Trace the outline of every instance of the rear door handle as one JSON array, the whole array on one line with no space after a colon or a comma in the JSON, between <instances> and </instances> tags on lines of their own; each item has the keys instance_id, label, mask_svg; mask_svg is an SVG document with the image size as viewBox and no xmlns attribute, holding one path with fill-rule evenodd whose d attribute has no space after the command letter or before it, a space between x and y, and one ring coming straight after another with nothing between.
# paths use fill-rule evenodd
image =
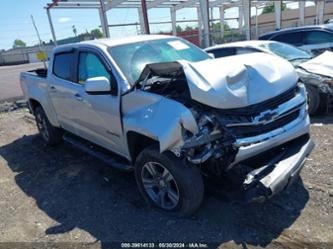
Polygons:
<instances>
[{"instance_id":1,"label":"rear door handle","mask_svg":"<svg viewBox=\"0 0 333 249\"><path fill-rule=\"evenodd\" d=\"M75 93L77 94L74 94L75 99L79 101L83 101L83 99L79 93Z\"/></svg>"}]
</instances>

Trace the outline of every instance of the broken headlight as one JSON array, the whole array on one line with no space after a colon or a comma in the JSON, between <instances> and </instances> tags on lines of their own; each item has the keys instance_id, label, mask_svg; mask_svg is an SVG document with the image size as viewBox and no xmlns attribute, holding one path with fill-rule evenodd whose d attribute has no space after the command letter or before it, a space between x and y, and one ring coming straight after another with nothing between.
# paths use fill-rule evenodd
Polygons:
<instances>
[{"instance_id":1,"label":"broken headlight","mask_svg":"<svg viewBox=\"0 0 333 249\"><path fill-rule=\"evenodd\" d=\"M327 77L312 73L310 73L300 68L297 68L296 70L298 74L301 81L305 84L313 85L314 86L318 87L322 93L333 93L333 78Z\"/></svg>"}]
</instances>

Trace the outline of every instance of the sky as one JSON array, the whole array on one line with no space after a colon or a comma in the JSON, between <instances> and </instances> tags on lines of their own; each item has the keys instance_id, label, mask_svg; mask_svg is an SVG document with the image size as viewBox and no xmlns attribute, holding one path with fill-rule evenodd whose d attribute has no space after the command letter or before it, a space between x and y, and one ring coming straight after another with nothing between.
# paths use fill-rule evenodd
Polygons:
<instances>
[{"instance_id":1,"label":"sky","mask_svg":"<svg viewBox=\"0 0 333 249\"><path fill-rule=\"evenodd\" d=\"M52 2L51 0L0 0L0 49L8 49L12 47L15 39L21 39L28 45L34 45L38 43L38 39L36 33L32 24L31 15L33 15L34 19L42 40L49 41L52 37L45 8L46 4ZM94 9L89 10L83 9L52 9L51 14L56 34L58 40L74 35L72 27L74 24L78 34L96 28L100 26L100 20L98 10ZM138 14L136 9L112 9L107 12L108 20L109 24L130 23L138 22ZM154 9L148 10L149 22L164 21L170 21L170 10L166 8ZM134 26L120 27L110 28L110 33L111 39L121 37L137 34L138 27ZM196 9L192 8L177 10L177 20L188 20L197 18ZM156 33L160 31L171 31L171 24L153 24L149 26L152 33ZM226 9L225 18L236 18L238 15L238 8ZM219 16L217 8L214 8L213 16L217 18ZM230 21L229 24L232 27L237 27L237 21ZM194 25L192 22L186 24Z\"/></svg>"},{"instance_id":2,"label":"sky","mask_svg":"<svg viewBox=\"0 0 333 249\"><path fill-rule=\"evenodd\" d=\"M52 37L45 9L46 4L51 2L51 0L0 0L0 7L1 12L0 19L0 49L8 49L12 47L15 39L21 39L28 45L33 45L38 43L38 39L31 20L32 14L41 37L42 41L49 41ZM75 25L78 34L99 27L100 23L99 15L96 9L89 10L81 9L72 10L64 9L52 9L51 14L56 34L57 39L65 38L73 35L72 25ZM126 23L138 22L138 14L136 9L114 9L107 12L108 20L109 24ZM150 22L163 21L170 21L170 13L169 9L158 9L150 9L148 13ZM111 38L116 38L124 36L133 35L137 34L137 26L120 27L110 28L110 34ZM196 9L192 8L177 10L177 20L185 20L196 19ZM150 26L151 32L167 31L171 31L171 24L154 24ZM227 14L226 17L231 16L237 17L238 12L237 10ZM218 17L217 7L213 14Z\"/></svg>"}]
</instances>

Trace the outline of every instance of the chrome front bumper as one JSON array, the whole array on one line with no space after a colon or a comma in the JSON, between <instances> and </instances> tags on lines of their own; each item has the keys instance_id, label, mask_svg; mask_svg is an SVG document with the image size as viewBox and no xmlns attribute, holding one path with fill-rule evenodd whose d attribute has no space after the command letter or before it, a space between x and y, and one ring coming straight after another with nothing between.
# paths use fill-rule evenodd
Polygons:
<instances>
[{"instance_id":1,"label":"chrome front bumper","mask_svg":"<svg viewBox=\"0 0 333 249\"><path fill-rule=\"evenodd\" d=\"M303 136L288 143L284 152L277 162L263 166L254 170L248 174L243 186L243 191L242 200L246 202L257 201L262 201L274 195L284 189L292 183L299 174L304 165L307 157L314 148L314 144L308 136ZM266 170L268 173L263 174Z\"/></svg>"},{"instance_id":2,"label":"chrome front bumper","mask_svg":"<svg viewBox=\"0 0 333 249\"><path fill-rule=\"evenodd\" d=\"M234 162L230 165L232 166L244 160L254 156L272 148L278 146L310 132L310 120L307 114L301 121L291 128L285 127L280 128L276 130L269 132L267 139L247 146L240 146L237 153Z\"/></svg>"}]
</instances>

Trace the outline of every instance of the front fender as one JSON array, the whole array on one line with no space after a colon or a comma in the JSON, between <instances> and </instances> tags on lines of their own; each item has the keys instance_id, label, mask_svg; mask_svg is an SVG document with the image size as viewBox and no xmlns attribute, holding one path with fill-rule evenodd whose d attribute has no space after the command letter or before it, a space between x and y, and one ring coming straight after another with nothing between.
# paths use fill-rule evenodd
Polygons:
<instances>
[{"instance_id":1,"label":"front fender","mask_svg":"<svg viewBox=\"0 0 333 249\"><path fill-rule=\"evenodd\" d=\"M172 148L180 146L184 143L183 138L183 130L188 130L194 134L198 132L198 126L190 110L180 103L156 94L146 92L138 90L123 96L123 103L122 107L124 132L126 133L130 131L136 132L158 141L160 146L160 152L162 152Z\"/></svg>"}]
</instances>

